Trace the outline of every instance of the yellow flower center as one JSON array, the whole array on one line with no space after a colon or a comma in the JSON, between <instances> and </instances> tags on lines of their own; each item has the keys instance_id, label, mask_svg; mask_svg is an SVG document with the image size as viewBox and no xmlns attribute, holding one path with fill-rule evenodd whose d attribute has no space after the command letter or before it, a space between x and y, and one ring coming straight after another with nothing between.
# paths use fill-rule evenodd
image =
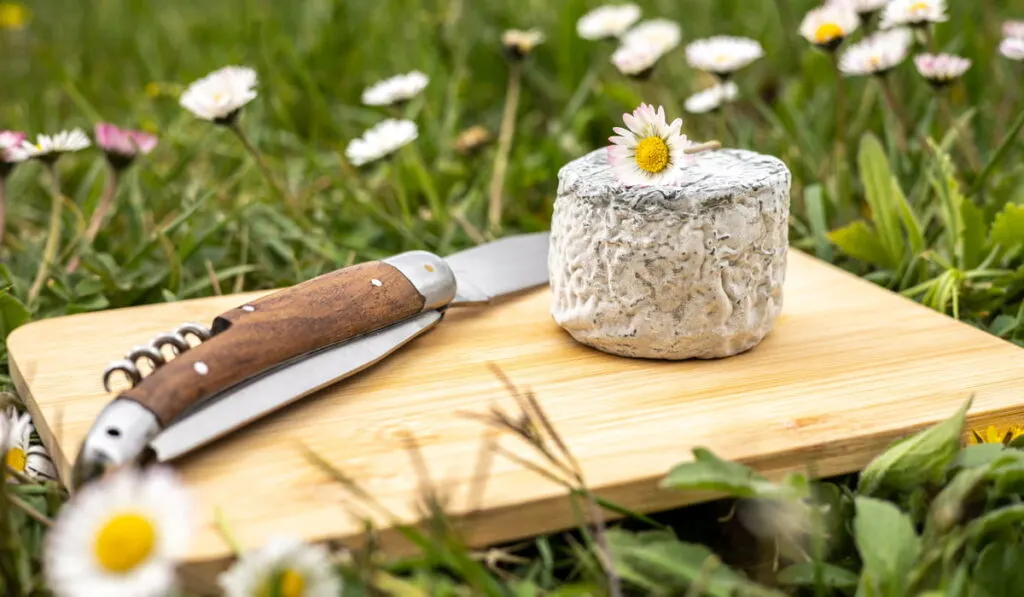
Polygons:
<instances>
[{"instance_id":1,"label":"yellow flower center","mask_svg":"<svg viewBox=\"0 0 1024 597\"><path fill-rule=\"evenodd\" d=\"M227 94L221 91L217 91L212 95L212 99L214 103L221 103L225 99Z\"/></svg>"},{"instance_id":2,"label":"yellow flower center","mask_svg":"<svg viewBox=\"0 0 1024 597\"><path fill-rule=\"evenodd\" d=\"M283 597L303 597L305 589L305 580L299 572L289 568L282 571L276 575L271 577L261 588L257 597L270 597L274 596ZM273 591L276 587L277 591Z\"/></svg>"},{"instance_id":3,"label":"yellow flower center","mask_svg":"<svg viewBox=\"0 0 1024 597\"><path fill-rule=\"evenodd\" d=\"M822 45L827 44L839 38L844 37L844 31L838 24L832 23L824 23L817 28L814 34L814 40L816 44Z\"/></svg>"},{"instance_id":4,"label":"yellow flower center","mask_svg":"<svg viewBox=\"0 0 1024 597\"><path fill-rule=\"evenodd\" d=\"M669 160L669 149L664 140L659 137L647 137L638 143L635 152L635 160L637 165L643 170L649 173L655 174L661 172L668 166Z\"/></svg>"},{"instance_id":5,"label":"yellow flower center","mask_svg":"<svg viewBox=\"0 0 1024 597\"><path fill-rule=\"evenodd\" d=\"M18 472L25 472L27 461L27 457L25 451L20 448L15 447L9 449L6 455L5 461L7 466Z\"/></svg>"},{"instance_id":6,"label":"yellow flower center","mask_svg":"<svg viewBox=\"0 0 1024 597\"><path fill-rule=\"evenodd\" d=\"M9 2L0 2L0 29L15 30L20 30L24 28L29 18L29 13L27 8L21 4Z\"/></svg>"},{"instance_id":7,"label":"yellow flower center","mask_svg":"<svg viewBox=\"0 0 1024 597\"><path fill-rule=\"evenodd\" d=\"M909 12L916 14L927 11L929 8L929 3L925 2L917 2L909 7Z\"/></svg>"},{"instance_id":8,"label":"yellow flower center","mask_svg":"<svg viewBox=\"0 0 1024 597\"><path fill-rule=\"evenodd\" d=\"M94 550L96 558L102 568L111 573L128 573L145 561L153 552L157 538L154 526L148 518L139 513L119 513L111 518L101 527L94 544Z\"/></svg>"},{"instance_id":9,"label":"yellow flower center","mask_svg":"<svg viewBox=\"0 0 1024 597\"><path fill-rule=\"evenodd\" d=\"M869 63L872 67L877 69L881 65L881 61L880 57L876 56L871 56L869 59Z\"/></svg>"}]
</instances>

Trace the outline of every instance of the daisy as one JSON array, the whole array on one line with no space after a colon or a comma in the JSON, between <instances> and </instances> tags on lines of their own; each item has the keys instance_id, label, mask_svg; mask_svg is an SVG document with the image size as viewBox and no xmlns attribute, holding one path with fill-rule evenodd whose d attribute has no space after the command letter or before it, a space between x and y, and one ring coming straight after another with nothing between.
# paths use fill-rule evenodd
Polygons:
<instances>
[{"instance_id":1,"label":"daisy","mask_svg":"<svg viewBox=\"0 0 1024 597\"><path fill-rule=\"evenodd\" d=\"M154 150L158 142L157 137L141 131L122 129L110 123L97 123L95 127L95 137L97 145L106 155L111 165L116 169L120 169L129 165L138 155L147 155Z\"/></svg>"},{"instance_id":2,"label":"daisy","mask_svg":"<svg viewBox=\"0 0 1024 597\"><path fill-rule=\"evenodd\" d=\"M346 150L346 156L354 166L360 166L370 162L375 161L393 153L402 147L418 138L418 127L413 121L405 120L386 119L365 132L362 136L350 142Z\"/></svg>"},{"instance_id":3,"label":"daisy","mask_svg":"<svg viewBox=\"0 0 1024 597\"><path fill-rule=\"evenodd\" d=\"M733 82L730 81L723 84L718 84L693 95L686 100L684 107L687 112L694 114L701 114L716 111L725 104L734 101L738 95L738 86Z\"/></svg>"},{"instance_id":4,"label":"daisy","mask_svg":"<svg viewBox=\"0 0 1024 597\"><path fill-rule=\"evenodd\" d=\"M16 163L23 161L27 158L26 154L21 150L21 146L26 138L26 134L22 132L12 131L0 130L0 179L7 175Z\"/></svg>"},{"instance_id":5,"label":"daisy","mask_svg":"<svg viewBox=\"0 0 1024 597\"><path fill-rule=\"evenodd\" d=\"M258 96L254 88L257 83L257 74L252 68L237 66L227 66L211 73L189 85L180 98L180 105L198 117L219 124L232 124L243 107Z\"/></svg>"},{"instance_id":6,"label":"daisy","mask_svg":"<svg viewBox=\"0 0 1024 597\"><path fill-rule=\"evenodd\" d=\"M833 3L813 9L807 13L800 26L800 34L809 42L820 48L833 52L844 40L860 26L860 20L855 12L847 4Z\"/></svg>"},{"instance_id":7,"label":"daisy","mask_svg":"<svg viewBox=\"0 0 1024 597\"><path fill-rule=\"evenodd\" d=\"M190 536L190 503L184 488L170 471L159 468L142 469L122 469L81 489L61 511L47 538L44 566L49 587L60 597L99 595L106 597L156 597L166 594L175 579L175 559L185 556Z\"/></svg>"},{"instance_id":8,"label":"daisy","mask_svg":"<svg viewBox=\"0 0 1024 597\"><path fill-rule=\"evenodd\" d=\"M1004 36L1010 38L1024 38L1024 21L1017 20L1015 21L1009 21L1004 23L1002 31Z\"/></svg>"},{"instance_id":9,"label":"daisy","mask_svg":"<svg viewBox=\"0 0 1024 597\"><path fill-rule=\"evenodd\" d=\"M20 152L25 159L34 158L49 162L56 161L63 153L75 152L90 147L91 142L84 132L79 127L72 130L65 130L53 135L38 135L35 143L26 140L22 141Z\"/></svg>"},{"instance_id":10,"label":"daisy","mask_svg":"<svg viewBox=\"0 0 1024 597\"><path fill-rule=\"evenodd\" d=\"M682 38L681 28L676 22L660 18L643 21L625 33L622 38L622 45L646 45L652 47L659 55L663 55L678 46Z\"/></svg>"},{"instance_id":11,"label":"daisy","mask_svg":"<svg viewBox=\"0 0 1024 597\"><path fill-rule=\"evenodd\" d=\"M764 51L760 43L752 39L740 37L724 36L717 36L693 42L687 46L686 51L687 61L693 68L714 74L723 79L727 78L737 71L764 56Z\"/></svg>"},{"instance_id":12,"label":"daisy","mask_svg":"<svg viewBox=\"0 0 1024 597\"><path fill-rule=\"evenodd\" d=\"M885 6L879 28L886 29L904 26L923 26L932 23L944 22L948 20L946 0L894 0Z\"/></svg>"},{"instance_id":13,"label":"daisy","mask_svg":"<svg viewBox=\"0 0 1024 597\"><path fill-rule=\"evenodd\" d=\"M512 29L504 32L502 36L502 42L507 56L513 60L521 60L531 53L533 50L545 40L545 36L539 29L521 30Z\"/></svg>"},{"instance_id":14,"label":"daisy","mask_svg":"<svg viewBox=\"0 0 1024 597\"><path fill-rule=\"evenodd\" d=\"M678 180L684 164L690 159L685 151L693 145L681 131L682 120L677 118L671 124L667 123L663 107L656 108L647 104L642 104L631 114L624 114L623 119L628 129L619 127L613 128L617 135L609 139L613 145L609 148L609 162L617 178L625 185L640 185L671 184Z\"/></svg>"},{"instance_id":15,"label":"daisy","mask_svg":"<svg viewBox=\"0 0 1024 597\"><path fill-rule=\"evenodd\" d=\"M1001 43L999 47L1000 53L1005 57L1014 60L1020 61L1024 60L1024 38L1006 38Z\"/></svg>"},{"instance_id":16,"label":"daisy","mask_svg":"<svg viewBox=\"0 0 1024 597\"><path fill-rule=\"evenodd\" d=\"M914 57L914 62L918 71L928 82L937 87L943 87L958 79L971 67L972 61L966 58L949 54L921 54Z\"/></svg>"},{"instance_id":17,"label":"daisy","mask_svg":"<svg viewBox=\"0 0 1024 597\"><path fill-rule=\"evenodd\" d=\"M322 546L306 544L293 538L280 538L272 541L263 548L245 554L228 570L219 576L218 582L226 597L254 597L266 595L279 595L283 597L337 597L342 594L342 582L332 565L328 551Z\"/></svg>"},{"instance_id":18,"label":"daisy","mask_svg":"<svg viewBox=\"0 0 1024 597\"><path fill-rule=\"evenodd\" d=\"M362 102L367 105L374 106L384 106L397 104L405 102L418 95L427 86L429 79L426 74L419 71L413 71L406 74L398 75L381 81L366 89L362 95Z\"/></svg>"},{"instance_id":19,"label":"daisy","mask_svg":"<svg viewBox=\"0 0 1024 597\"><path fill-rule=\"evenodd\" d=\"M611 56L611 61L621 74L639 79L646 79L651 73L661 54L653 45L635 43L620 46Z\"/></svg>"},{"instance_id":20,"label":"daisy","mask_svg":"<svg viewBox=\"0 0 1024 597\"><path fill-rule=\"evenodd\" d=\"M30 416L26 413L19 416L15 409L10 409L9 415L3 418L8 419L8 425L9 433L6 444L6 453L5 462L8 467L37 481L56 480L56 472L53 464L44 447L31 441L34 430Z\"/></svg>"},{"instance_id":21,"label":"daisy","mask_svg":"<svg viewBox=\"0 0 1024 597\"><path fill-rule=\"evenodd\" d=\"M582 39L595 40L620 37L640 18L641 10L636 4L628 3L629 4L607 5L601 6L587 13L577 21L577 33Z\"/></svg>"},{"instance_id":22,"label":"daisy","mask_svg":"<svg viewBox=\"0 0 1024 597\"><path fill-rule=\"evenodd\" d=\"M828 5L839 5L851 9L859 15L869 15L885 7L891 0L829 0Z\"/></svg>"},{"instance_id":23,"label":"daisy","mask_svg":"<svg viewBox=\"0 0 1024 597\"><path fill-rule=\"evenodd\" d=\"M1024 426L1014 424L1004 428L998 428L995 426L990 426L980 432L974 429L970 430L970 436L967 443L980 444L984 443L1001 444L1008 444L1015 439L1024 435Z\"/></svg>"},{"instance_id":24,"label":"daisy","mask_svg":"<svg viewBox=\"0 0 1024 597\"><path fill-rule=\"evenodd\" d=\"M912 33L907 28L899 28L877 32L847 49L840 57L839 68L842 73L849 76L878 75L884 75L902 62L907 56L912 40Z\"/></svg>"}]
</instances>

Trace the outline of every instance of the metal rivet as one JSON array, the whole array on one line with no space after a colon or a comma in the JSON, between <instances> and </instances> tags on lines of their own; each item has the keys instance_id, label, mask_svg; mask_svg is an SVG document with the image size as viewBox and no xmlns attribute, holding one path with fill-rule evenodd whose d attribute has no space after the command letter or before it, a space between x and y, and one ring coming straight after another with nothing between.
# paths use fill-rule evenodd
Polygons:
<instances>
[{"instance_id":1,"label":"metal rivet","mask_svg":"<svg viewBox=\"0 0 1024 597\"><path fill-rule=\"evenodd\" d=\"M255 307L247 304L247 305L242 306L241 309L246 312L251 312L255 311Z\"/></svg>"},{"instance_id":2,"label":"metal rivet","mask_svg":"<svg viewBox=\"0 0 1024 597\"><path fill-rule=\"evenodd\" d=\"M378 279L372 279L371 282L373 286L380 287L384 284Z\"/></svg>"},{"instance_id":3,"label":"metal rivet","mask_svg":"<svg viewBox=\"0 0 1024 597\"><path fill-rule=\"evenodd\" d=\"M208 365L201 361L197 361L193 366L193 370L200 375L206 375L209 371Z\"/></svg>"}]
</instances>

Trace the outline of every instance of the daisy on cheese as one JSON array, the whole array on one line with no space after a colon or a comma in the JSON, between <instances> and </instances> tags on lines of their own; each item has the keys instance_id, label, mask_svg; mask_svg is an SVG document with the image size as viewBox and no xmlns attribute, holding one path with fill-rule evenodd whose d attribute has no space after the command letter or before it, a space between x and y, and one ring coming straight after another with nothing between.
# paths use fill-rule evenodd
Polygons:
<instances>
[{"instance_id":1,"label":"daisy on cheese","mask_svg":"<svg viewBox=\"0 0 1024 597\"><path fill-rule=\"evenodd\" d=\"M623 119L627 128L615 127L616 136L610 137L609 162L616 176L623 184L632 185L671 184L677 180L683 165L690 159L685 152L692 145L686 135L681 132L682 120L677 118L671 123L667 122L663 106L656 108L647 104L642 104L631 114L624 114Z\"/></svg>"}]
</instances>

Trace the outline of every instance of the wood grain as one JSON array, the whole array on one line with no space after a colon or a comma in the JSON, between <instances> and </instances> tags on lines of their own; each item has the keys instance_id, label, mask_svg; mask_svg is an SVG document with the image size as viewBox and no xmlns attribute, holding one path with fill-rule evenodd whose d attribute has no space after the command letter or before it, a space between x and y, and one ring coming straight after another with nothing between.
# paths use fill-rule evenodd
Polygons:
<instances>
[{"instance_id":1,"label":"wood grain","mask_svg":"<svg viewBox=\"0 0 1024 597\"><path fill-rule=\"evenodd\" d=\"M708 496L660 490L657 485L664 473L701 445L773 477L812 466L815 474L824 476L857 470L895 439L949 417L973 394L972 425L995 424L1024 417L1024 351L791 249L782 315L766 341L748 353L718 361L661 362L618 358L579 345L550 320L550 294L545 288L489 308L451 310L439 327L373 369L285 409L175 464L198 500L199 527L186 573L201 587L230 560L230 551L213 523L218 508L243 546L256 546L281 533L357 544L364 514L381 526L384 547L397 553L407 548L384 515L368 510L307 459L303 445L351 476L399 520L417 520L420 481L403 446L408 436L416 438L434 484L444 491L469 543L483 545L574 526L576 521L563 489L500 456L481 457L487 434L480 422L459 415L510 402L487 364L499 365L515 383L531 388L582 466L591 487L601 496L643 513L675 507ZM108 400L99 378L104 365L132 345L184 320L203 320L260 294L247 294L81 315L35 323L15 331L8 341L14 378L64 476L92 420ZM534 456L511 437L501 437L501 445L528 459Z\"/></svg>"},{"instance_id":2,"label":"wood grain","mask_svg":"<svg viewBox=\"0 0 1024 597\"><path fill-rule=\"evenodd\" d=\"M382 262L369 262L332 272L234 308L216 317L213 324L214 336L154 371L133 388L120 394L119 399L131 399L150 409L164 427L191 405L270 368L299 356L375 330L417 314L423 307L424 299L408 279L394 267Z\"/></svg>"}]
</instances>

